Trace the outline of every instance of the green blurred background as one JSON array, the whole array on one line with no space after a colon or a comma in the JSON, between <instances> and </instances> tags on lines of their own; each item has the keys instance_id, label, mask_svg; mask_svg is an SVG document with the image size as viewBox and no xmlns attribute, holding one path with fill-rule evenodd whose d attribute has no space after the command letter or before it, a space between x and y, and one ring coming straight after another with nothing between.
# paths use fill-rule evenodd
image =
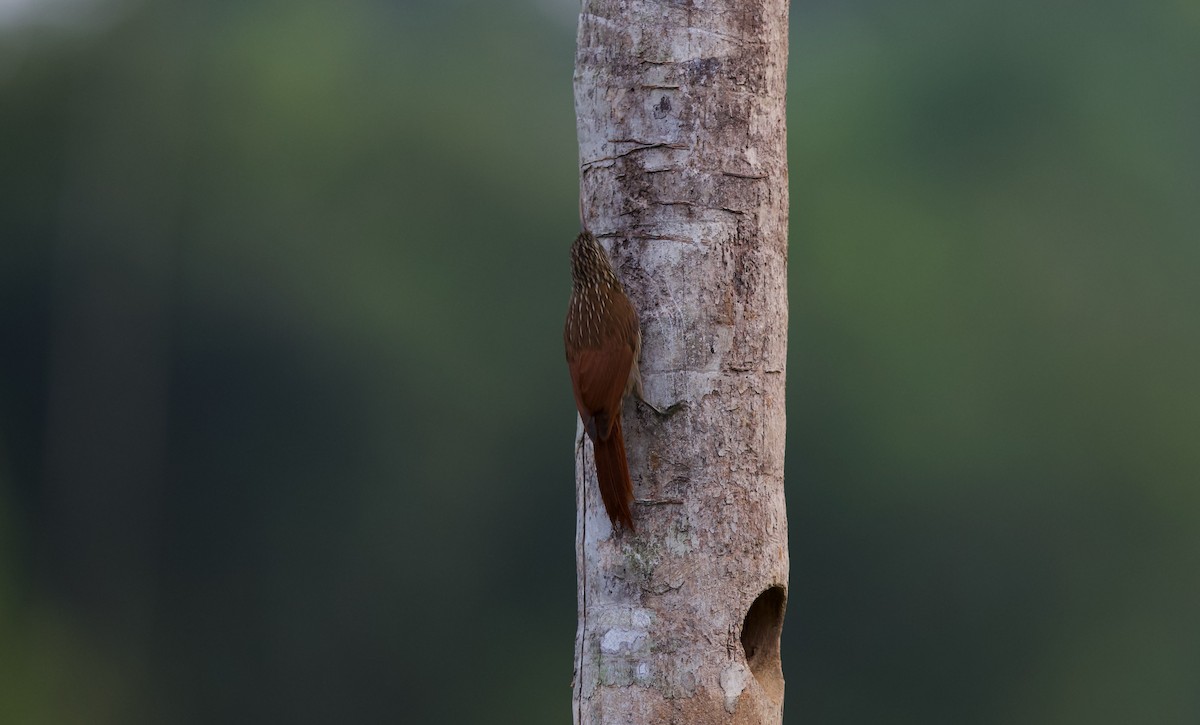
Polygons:
<instances>
[{"instance_id":1,"label":"green blurred background","mask_svg":"<svg viewBox=\"0 0 1200 725\"><path fill-rule=\"evenodd\" d=\"M575 632L573 412L559 334L570 284L566 250L576 228L577 155L571 89L576 3L571 0L409 2L0 0L0 722L17 724L298 723L566 723ZM791 196L788 494L793 584L784 638L787 723L1200 723L1200 82L1200 6L1194 3L854 1L793 3L789 92Z\"/></svg>"}]
</instances>

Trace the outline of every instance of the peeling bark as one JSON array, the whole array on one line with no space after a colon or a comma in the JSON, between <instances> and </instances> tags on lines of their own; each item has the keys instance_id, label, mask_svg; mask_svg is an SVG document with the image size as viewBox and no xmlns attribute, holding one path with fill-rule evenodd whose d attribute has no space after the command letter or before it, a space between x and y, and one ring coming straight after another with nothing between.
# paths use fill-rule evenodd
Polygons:
<instances>
[{"instance_id":1,"label":"peeling bark","mask_svg":"<svg viewBox=\"0 0 1200 725\"><path fill-rule=\"evenodd\" d=\"M783 484L786 329L787 183L785 105L788 0L585 0L578 31L575 86L583 201L590 227L605 246L642 322L641 370L648 400L661 408L682 402L682 409L666 418L630 400L622 421L635 492L636 533L612 530L597 493L590 443L577 431L577 555L579 612L573 701L575 725L610 723L781 723L783 696L779 643L788 585L787 527Z\"/></svg>"}]
</instances>

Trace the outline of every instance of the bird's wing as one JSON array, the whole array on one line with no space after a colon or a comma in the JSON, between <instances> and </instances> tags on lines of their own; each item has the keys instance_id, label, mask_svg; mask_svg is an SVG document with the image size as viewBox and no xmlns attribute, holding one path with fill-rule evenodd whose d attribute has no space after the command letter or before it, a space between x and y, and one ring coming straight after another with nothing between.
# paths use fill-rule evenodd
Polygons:
<instances>
[{"instance_id":1,"label":"bird's wing","mask_svg":"<svg viewBox=\"0 0 1200 725\"><path fill-rule=\"evenodd\" d=\"M622 341L602 348L585 348L578 351L574 360L568 360L577 407L586 427L589 427L589 419L595 418L595 432L602 441L608 438L614 421L619 412L629 379L633 358L633 348Z\"/></svg>"}]
</instances>

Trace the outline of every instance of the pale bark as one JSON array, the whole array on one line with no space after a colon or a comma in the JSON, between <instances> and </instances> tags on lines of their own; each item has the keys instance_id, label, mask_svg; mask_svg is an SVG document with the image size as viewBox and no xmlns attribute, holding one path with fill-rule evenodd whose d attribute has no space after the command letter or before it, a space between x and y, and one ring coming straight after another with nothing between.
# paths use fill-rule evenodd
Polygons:
<instances>
[{"instance_id":1,"label":"pale bark","mask_svg":"<svg viewBox=\"0 0 1200 725\"><path fill-rule=\"evenodd\" d=\"M607 723L780 723L784 691L778 646L788 582L787 532L783 482L786 333L787 179L784 96L787 43L787 0L585 0L579 24L575 90L581 161L581 193L588 224L605 246L643 324L641 367L648 400L662 407L682 402L683 408L667 418L627 400L623 421L635 494L636 533L612 530L598 497L589 442L577 439L577 533L579 614L573 704L576 725Z\"/></svg>"}]
</instances>

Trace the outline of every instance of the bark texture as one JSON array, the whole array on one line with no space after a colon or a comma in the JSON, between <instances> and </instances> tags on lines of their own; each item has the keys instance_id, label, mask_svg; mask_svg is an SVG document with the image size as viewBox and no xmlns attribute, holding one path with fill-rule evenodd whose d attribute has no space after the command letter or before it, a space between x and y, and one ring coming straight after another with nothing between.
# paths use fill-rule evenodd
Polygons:
<instances>
[{"instance_id":1,"label":"bark texture","mask_svg":"<svg viewBox=\"0 0 1200 725\"><path fill-rule=\"evenodd\" d=\"M590 444L577 432L577 553L579 610L573 704L576 725L607 723L780 723L784 688L778 646L789 581L783 477L785 416L787 201L785 98L788 0L584 0L578 31L575 92L581 162L581 194L589 226L605 246L642 322L641 368L648 400L663 408L681 402L682 408L667 418L629 400L622 417L635 493L636 533L612 530L597 492Z\"/></svg>"}]
</instances>

